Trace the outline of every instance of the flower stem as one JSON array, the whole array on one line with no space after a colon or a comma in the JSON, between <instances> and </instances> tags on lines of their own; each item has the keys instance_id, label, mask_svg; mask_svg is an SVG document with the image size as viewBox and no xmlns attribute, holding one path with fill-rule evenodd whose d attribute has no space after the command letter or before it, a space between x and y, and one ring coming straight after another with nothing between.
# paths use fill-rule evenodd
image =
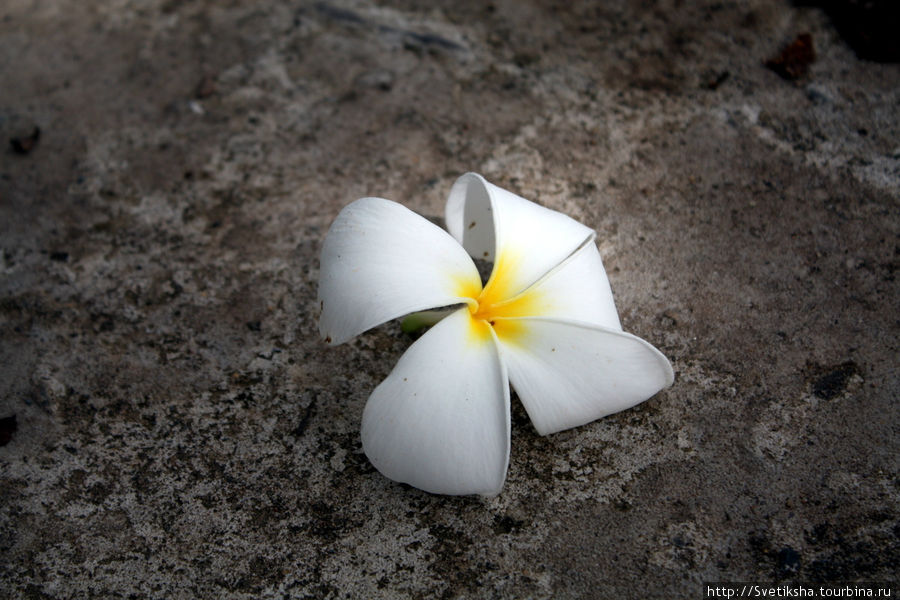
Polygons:
<instances>
[{"instance_id":1,"label":"flower stem","mask_svg":"<svg viewBox=\"0 0 900 600\"><path fill-rule=\"evenodd\" d=\"M414 333L426 327L433 326L449 314L449 310L429 310L411 314L405 317L401 323L401 328L403 332L409 334Z\"/></svg>"}]
</instances>

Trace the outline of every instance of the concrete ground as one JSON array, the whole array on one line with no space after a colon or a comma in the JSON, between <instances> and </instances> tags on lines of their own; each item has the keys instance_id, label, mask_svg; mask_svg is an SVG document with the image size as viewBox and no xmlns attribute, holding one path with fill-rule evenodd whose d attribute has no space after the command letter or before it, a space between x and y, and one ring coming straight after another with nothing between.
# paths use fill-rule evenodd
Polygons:
<instances>
[{"instance_id":1,"label":"concrete ground","mask_svg":"<svg viewBox=\"0 0 900 600\"><path fill-rule=\"evenodd\" d=\"M817 7L780 1L484 2L417 1L5 0L0 7L0 378L0 594L10 598L700 598L704 581L895 581L900 570L898 369L900 225L900 65L871 59L843 17ZM358 432L365 399L412 342L395 321L330 350L317 339L315 299L320 243L340 207L363 195L388 196L429 217L439 217L452 181L468 170L595 227L625 329L651 341L673 361L675 386L633 409L567 432L540 438L514 398L511 464L505 490L496 498L434 496L386 480L364 458ZM801 43L779 61L780 50L808 32L816 60Z\"/></svg>"}]
</instances>

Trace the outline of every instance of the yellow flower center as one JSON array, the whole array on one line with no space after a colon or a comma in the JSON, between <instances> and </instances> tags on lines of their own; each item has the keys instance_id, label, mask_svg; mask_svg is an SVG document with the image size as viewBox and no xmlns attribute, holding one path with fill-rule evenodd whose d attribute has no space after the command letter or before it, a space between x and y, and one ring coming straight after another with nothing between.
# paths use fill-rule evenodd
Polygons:
<instances>
[{"instance_id":1,"label":"yellow flower center","mask_svg":"<svg viewBox=\"0 0 900 600\"><path fill-rule=\"evenodd\" d=\"M542 295L537 289L531 289L518 293L512 276L519 261L509 258L509 253L500 256L495 263L489 280L476 296L470 293L465 295L475 301L468 304L471 317L470 329L476 338L482 340L490 337L490 328L506 342L515 342L524 332L524 327L514 317L533 316L541 315Z\"/></svg>"}]
</instances>

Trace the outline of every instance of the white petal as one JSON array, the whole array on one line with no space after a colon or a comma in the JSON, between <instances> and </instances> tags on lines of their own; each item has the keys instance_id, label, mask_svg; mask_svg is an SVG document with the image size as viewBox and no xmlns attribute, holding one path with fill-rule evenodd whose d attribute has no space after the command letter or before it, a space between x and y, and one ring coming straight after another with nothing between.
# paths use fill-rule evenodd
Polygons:
<instances>
[{"instance_id":1,"label":"white petal","mask_svg":"<svg viewBox=\"0 0 900 600\"><path fill-rule=\"evenodd\" d=\"M417 311L460 303L478 294L481 288L480 279L474 264L457 242L443 230L399 204L380 198L362 198L345 207L330 228L322 249L318 299L322 310L319 324L321 336L329 343L341 343L370 328L389 320Z\"/></svg>"},{"instance_id":2,"label":"white petal","mask_svg":"<svg viewBox=\"0 0 900 600\"><path fill-rule=\"evenodd\" d=\"M509 390L505 368L500 358L495 340L489 327L472 319L467 308L463 308L442 320L412 345L402 357L388 378L375 389L365 407L362 423L362 446L373 465L387 477L433 493L494 495L499 492L505 479L509 455L510 420L509 413Z\"/></svg>"},{"instance_id":3,"label":"white petal","mask_svg":"<svg viewBox=\"0 0 900 600\"><path fill-rule=\"evenodd\" d=\"M621 328L608 278L596 246L591 239L560 265L519 295L495 305L492 310L498 317L551 317L597 325L617 330Z\"/></svg>"},{"instance_id":4,"label":"white petal","mask_svg":"<svg viewBox=\"0 0 900 600\"><path fill-rule=\"evenodd\" d=\"M495 328L500 344L502 357L508 368L511 381L538 432L544 435L584 424L609 414L629 408L649 398L673 382L674 376L670 363L656 348L636 336L617 330L554 319L521 318L496 320Z\"/></svg>"},{"instance_id":5,"label":"white petal","mask_svg":"<svg viewBox=\"0 0 900 600\"><path fill-rule=\"evenodd\" d=\"M458 179L451 190L445 211L448 230L473 257L495 261L495 273L502 262L510 271L504 283L503 295L509 297L523 290L561 262L593 235L592 230L563 214L541 206L487 182L480 174L468 173Z\"/></svg>"}]
</instances>

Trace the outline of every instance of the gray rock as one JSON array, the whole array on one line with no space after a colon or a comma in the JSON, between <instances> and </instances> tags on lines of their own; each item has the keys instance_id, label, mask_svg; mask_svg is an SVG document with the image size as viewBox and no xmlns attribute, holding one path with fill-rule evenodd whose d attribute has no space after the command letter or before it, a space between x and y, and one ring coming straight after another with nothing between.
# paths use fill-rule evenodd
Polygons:
<instances>
[{"instance_id":1,"label":"gray rock","mask_svg":"<svg viewBox=\"0 0 900 600\"><path fill-rule=\"evenodd\" d=\"M898 228L900 76L896 65L859 61L820 11L779 1L681 3L676 11L625 3L325 3L85 0L77 5L60 1L4 3L0 16L0 128L9 140L34 123L41 140L22 155L8 146L0 162L0 418L16 415L16 428L0 451L0 587L8 598L599 598L698 597L708 581L890 581L898 569ZM438 217L454 178L469 170L594 227L625 328L657 345L674 362L676 385L640 406L570 431L540 438L514 397L512 455L506 487L496 499L437 497L390 482L371 467L360 449L358 427L366 398L413 341L391 322L337 348L325 348L316 333L318 255L326 230L342 206L365 194L392 198L429 217ZM762 63L800 31L812 33L818 59L800 83L784 81ZM712 87L709 74L729 73Z\"/></svg>"}]
</instances>

